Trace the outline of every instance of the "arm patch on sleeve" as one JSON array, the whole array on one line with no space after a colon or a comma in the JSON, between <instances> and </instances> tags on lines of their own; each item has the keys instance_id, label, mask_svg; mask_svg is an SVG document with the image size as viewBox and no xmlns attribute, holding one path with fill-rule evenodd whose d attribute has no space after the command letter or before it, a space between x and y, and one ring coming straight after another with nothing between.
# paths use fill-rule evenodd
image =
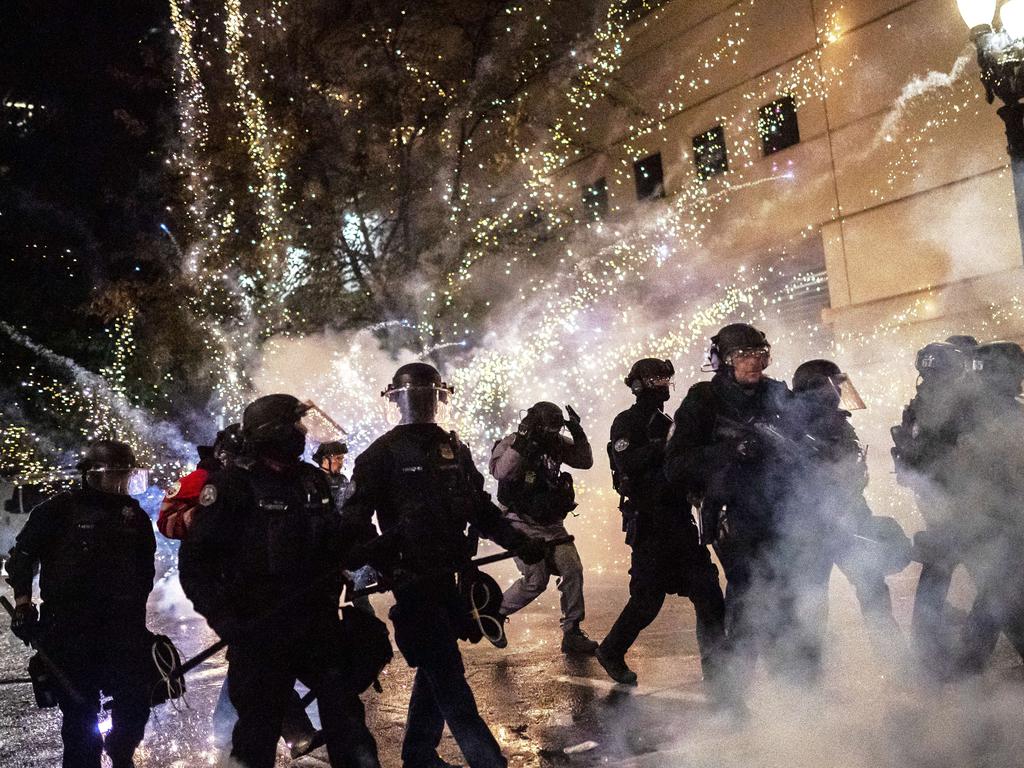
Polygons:
<instances>
[{"instance_id":1,"label":"arm patch on sleeve","mask_svg":"<svg viewBox=\"0 0 1024 768\"><path fill-rule=\"evenodd\" d=\"M217 500L217 487L211 484L207 484L202 489L199 496L199 505L206 507L210 506Z\"/></svg>"}]
</instances>

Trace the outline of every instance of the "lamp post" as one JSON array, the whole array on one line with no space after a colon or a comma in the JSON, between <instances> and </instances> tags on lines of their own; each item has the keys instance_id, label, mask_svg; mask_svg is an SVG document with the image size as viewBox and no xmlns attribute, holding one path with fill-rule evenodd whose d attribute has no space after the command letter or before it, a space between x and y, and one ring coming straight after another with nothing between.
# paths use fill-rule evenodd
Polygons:
<instances>
[{"instance_id":1,"label":"lamp post","mask_svg":"<svg viewBox=\"0 0 1024 768\"><path fill-rule=\"evenodd\" d=\"M1013 181L1018 225L1022 246L1024 246L1024 104L1020 103L1024 95L1024 0L1010 0L1001 6L999 16L1000 27L997 31L992 25L996 7L996 0L957 0L958 9L964 21L970 29L970 36L977 50L977 58L988 103L992 104L996 96L1004 103L996 111L1004 123Z\"/></svg>"}]
</instances>

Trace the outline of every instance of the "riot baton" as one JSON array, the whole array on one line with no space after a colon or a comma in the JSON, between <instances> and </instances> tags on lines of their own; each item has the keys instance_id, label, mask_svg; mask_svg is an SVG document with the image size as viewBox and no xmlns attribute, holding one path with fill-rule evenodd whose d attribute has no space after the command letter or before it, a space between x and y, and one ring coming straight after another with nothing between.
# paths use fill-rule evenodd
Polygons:
<instances>
[{"instance_id":1,"label":"riot baton","mask_svg":"<svg viewBox=\"0 0 1024 768\"><path fill-rule=\"evenodd\" d=\"M42 664L53 677L58 686L69 696L76 705L83 706L87 704L86 700L61 669L44 650L37 641L33 640L28 643L36 652ZM0 603L13 620L15 614L15 608L6 596L0 594Z\"/></svg>"},{"instance_id":2,"label":"riot baton","mask_svg":"<svg viewBox=\"0 0 1024 768\"><path fill-rule=\"evenodd\" d=\"M225 640L220 639L209 647L183 662L180 666L169 674L170 678L182 677L225 648L228 644ZM476 558L469 561L468 566L478 567L509 559L516 557L516 553L511 551L504 551L492 555ZM385 583L377 583L364 588L353 590L351 598L358 598L392 590L392 585ZM570 535L546 542L548 548L574 542L574 537ZM441 569L434 573L444 574L456 572L462 568ZM276 613L278 609L274 609L264 616L264 620Z\"/></svg>"}]
</instances>

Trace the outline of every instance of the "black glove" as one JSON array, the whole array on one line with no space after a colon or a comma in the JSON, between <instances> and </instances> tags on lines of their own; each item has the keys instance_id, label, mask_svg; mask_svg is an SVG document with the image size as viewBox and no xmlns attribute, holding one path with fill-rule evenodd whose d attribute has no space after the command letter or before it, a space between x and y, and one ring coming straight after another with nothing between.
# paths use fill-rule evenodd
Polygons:
<instances>
[{"instance_id":1,"label":"black glove","mask_svg":"<svg viewBox=\"0 0 1024 768\"><path fill-rule=\"evenodd\" d=\"M24 603L16 606L11 621L11 629L14 634L28 646L35 639L38 628L38 612L34 604L30 603Z\"/></svg>"},{"instance_id":2,"label":"black glove","mask_svg":"<svg viewBox=\"0 0 1024 768\"><path fill-rule=\"evenodd\" d=\"M566 410L569 417L564 423L575 443L582 443L588 439L581 424L580 416L570 405L566 405Z\"/></svg>"},{"instance_id":3,"label":"black glove","mask_svg":"<svg viewBox=\"0 0 1024 768\"><path fill-rule=\"evenodd\" d=\"M572 407L573 406L567 404L565 408L569 418L566 421L566 426L571 428L572 425L581 426L581 419L579 415Z\"/></svg>"},{"instance_id":4,"label":"black glove","mask_svg":"<svg viewBox=\"0 0 1024 768\"><path fill-rule=\"evenodd\" d=\"M549 545L545 540L536 538L531 538L516 548L516 554L525 564L532 565L542 562L546 557L549 550Z\"/></svg>"}]
</instances>

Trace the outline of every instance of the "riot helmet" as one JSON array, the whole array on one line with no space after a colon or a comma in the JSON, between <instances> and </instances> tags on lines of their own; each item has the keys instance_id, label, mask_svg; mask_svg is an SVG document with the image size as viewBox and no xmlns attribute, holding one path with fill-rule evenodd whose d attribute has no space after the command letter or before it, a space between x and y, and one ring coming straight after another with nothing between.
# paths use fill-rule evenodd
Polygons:
<instances>
[{"instance_id":1,"label":"riot helmet","mask_svg":"<svg viewBox=\"0 0 1024 768\"><path fill-rule=\"evenodd\" d=\"M645 392L649 392L655 395L663 402L668 399L670 389L673 384L674 367L670 360L664 360L653 358L644 358L635 362L632 366L624 381L630 388L634 395L639 397Z\"/></svg>"},{"instance_id":2,"label":"riot helmet","mask_svg":"<svg viewBox=\"0 0 1024 768\"><path fill-rule=\"evenodd\" d=\"M546 401L540 401L531 406L527 411L526 416L532 419L536 427L546 432L556 433L560 432L565 423L564 415L561 408L557 404Z\"/></svg>"},{"instance_id":3,"label":"riot helmet","mask_svg":"<svg viewBox=\"0 0 1024 768\"><path fill-rule=\"evenodd\" d=\"M770 364L770 346L764 333L749 324L735 323L723 327L711 340L711 345L707 354L707 365L710 370L717 371L722 366L732 366L737 357L758 357L762 362L762 370Z\"/></svg>"},{"instance_id":4,"label":"riot helmet","mask_svg":"<svg viewBox=\"0 0 1024 768\"><path fill-rule=\"evenodd\" d=\"M994 341L979 345L974 349L971 364L972 371L988 386L1000 393L1015 397L1020 394L1022 380L1024 380L1024 351L1018 343L1007 341Z\"/></svg>"},{"instance_id":5,"label":"riot helmet","mask_svg":"<svg viewBox=\"0 0 1024 768\"><path fill-rule=\"evenodd\" d=\"M796 394L814 398L833 407L849 410L864 410L865 406L849 376L843 372L836 363L822 358L803 362L796 370L793 377L793 390Z\"/></svg>"},{"instance_id":6,"label":"riot helmet","mask_svg":"<svg viewBox=\"0 0 1024 768\"><path fill-rule=\"evenodd\" d=\"M922 380L954 379L963 375L967 368L969 361L967 347L958 346L948 341L930 343L919 350L916 356L915 366Z\"/></svg>"},{"instance_id":7,"label":"riot helmet","mask_svg":"<svg viewBox=\"0 0 1024 768\"><path fill-rule=\"evenodd\" d=\"M292 460L301 457L305 447L306 429L301 420L310 409L309 405L288 394L273 394L261 397L246 406L242 420L242 432L246 446L258 455L264 454L281 460Z\"/></svg>"},{"instance_id":8,"label":"riot helmet","mask_svg":"<svg viewBox=\"0 0 1024 768\"><path fill-rule=\"evenodd\" d=\"M314 461L323 469L330 474L340 474L343 466L345 456L348 452L348 447L346 443L339 441L329 441L319 445L313 456Z\"/></svg>"},{"instance_id":9,"label":"riot helmet","mask_svg":"<svg viewBox=\"0 0 1024 768\"><path fill-rule=\"evenodd\" d=\"M549 448L557 444L560 433L566 422L561 408L557 404L546 401L539 401L530 407L523 415L517 431L521 434L530 435L532 439L545 448Z\"/></svg>"},{"instance_id":10,"label":"riot helmet","mask_svg":"<svg viewBox=\"0 0 1024 768\"><path fill-rule=\"evenodd\" d=\"M234 423L217 432L212 448L213 456L225 466L229 465L242 453L244 442L241 423Z\"/></svg>"},{"instance_id":11,"label":"riot helmet","mask_svg":"<svg viewBox=\"0 0 1024 768\"><path fill-rule=\"evenodd\" d=\"M392 424L442 423L446 422L454 387L443 381L441 375L434 366L420 361L400 366L395 373L392 380L381 394L385 399L388 406L388 421Z\"/></svg>"},{"instance_id":12,"label":"riot helmet","mask_svg":"<svg viewBox=\"0 0 1024 768\"><path fill-rule=\"evenodd\" d=\"M139 495L144 493L149 484L149 468L140 467L130 446L120 441L103 439L95 441L86 448L82 458L75 467L83 473L83 480L88 486L102 492L120 496Z\"/></svg>"}]
</instances>

